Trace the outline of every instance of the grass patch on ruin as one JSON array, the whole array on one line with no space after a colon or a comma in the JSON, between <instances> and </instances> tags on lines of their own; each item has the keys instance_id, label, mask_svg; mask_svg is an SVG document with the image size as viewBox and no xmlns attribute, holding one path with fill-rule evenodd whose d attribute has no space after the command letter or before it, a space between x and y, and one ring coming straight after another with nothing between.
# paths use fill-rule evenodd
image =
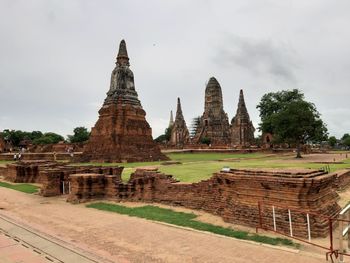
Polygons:
<instances>
[{"instance_id":1,"label":"grass patch on ruin","mask_svg":"<svg viewBox=\"0 0 350 263\"><path fill-rule=\"evenodd\" d=\"M197 215L191 213L177 212L172 210L149 205L140 207L132 207L134 208L113 204L100 202L86 205L89 208L94 208L99 210L112 212L129 216L142 218L150 220L162 222L179 226L191 228L197 230L204 231L234 238L253 241L273 245L283 245L296 247L299 245L288 239L282 238L277 238L253 234L243 231L237 231L230 228L223 227L202 222L196 221Z\"/></svg>"},{"instance_id":2,"label":"grass patch on ruin","mask_svg":"<svg viewBox=\"0 0 350 263\"><path fill-rule=\"evenodd\" d=\"M0 187L3 187L18 191L26 193L31 194L38 192L39 187L34 185L28 184L11 184L4 182L0 182Z\"/></svg>"},{"instance_id":3,"label":"grass patch on ruin","mask_svg":"<svg viewBox=\"0 0 350 263\"><path fill-rule=\"evenodd\" d=\"M7 164L14 163L14 161L1 161L0 159L0 167L5 167Z\"/></svg>"}]
</instances>

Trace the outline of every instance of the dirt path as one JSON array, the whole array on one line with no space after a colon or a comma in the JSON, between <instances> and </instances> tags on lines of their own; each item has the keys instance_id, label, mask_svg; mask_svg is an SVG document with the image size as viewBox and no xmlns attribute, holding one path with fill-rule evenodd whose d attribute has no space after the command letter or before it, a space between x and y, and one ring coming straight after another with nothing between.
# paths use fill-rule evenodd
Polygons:
<instances>
[{"instance_id":1,"label":"dirt path","mask_svg":"<svg viewBox=\"0 0 350 263\"><path fill-rule=\"evenodd\" d=\"M324 255L312 255L302 252L296 253L244 242L228 238L171 227L136 218L86 208L82 205L72 205L65 202L63 198L45 198L38 196L25 194L8 189L0 188L0 214L4 215L49 235L54 236L83 250L89 251L114 262L231 262L250 262L269 263L273 262L296 263L307 263L325 262Z\"/></svg>"}]
</instances>

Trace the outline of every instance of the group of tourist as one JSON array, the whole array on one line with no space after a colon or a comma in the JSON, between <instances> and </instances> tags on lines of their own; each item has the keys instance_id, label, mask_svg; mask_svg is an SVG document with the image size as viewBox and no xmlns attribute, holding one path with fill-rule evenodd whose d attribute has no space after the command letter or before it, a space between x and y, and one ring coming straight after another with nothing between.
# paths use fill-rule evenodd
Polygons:
<instances>
[{"instance_id":1,"label":"group of tourist","mask_svg":"<svg viewBox=\"0 0 350 263\"><path fill-rule=\"evenodd\" d=\"M19 153L15 153L13 157L14 161L18 161L22 159L22 155L19 151Z\"/></svg>"}]
</instances>

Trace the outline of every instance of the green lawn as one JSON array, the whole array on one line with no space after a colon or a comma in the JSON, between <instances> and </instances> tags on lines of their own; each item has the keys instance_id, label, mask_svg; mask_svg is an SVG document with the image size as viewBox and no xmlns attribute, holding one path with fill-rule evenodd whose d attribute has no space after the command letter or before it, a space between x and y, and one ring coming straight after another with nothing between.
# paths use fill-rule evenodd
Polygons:
<instances>
[{"instance_id":1,"label":"green lawn","mask_svg":"<svg viewBox=\"0 0 350 263\"><path fill-rule=\"evenodd\" d=\"M248 153L244 154L230 153L170 153L166 155L173 161L186 162L198 162L213 161L217 161L227 159L244 159L259 158L263 158L267 155L266 154L260 153Z\"/></svg>"},{"instance_id":2,"label":"green lawn","mask_svg":"<svg viewBox=\"0 0 350 263\"><path fill-rule=\"evenodd\" d=\"M243 231L237 231L233 229L196 221L197 216L192 213L176 212L172 210L149 205L145 206L132 208L114 204L100 202L98 203L93 203L86 206L89 208L94 208L100 210L112 212L146 219L175 225L213 233L239 239L249 240L262 243L266 243L272 245L277 245L298 246L293 241L283 238L274 238L250 233Z\"/></svg>"},{"instance_id":3,"label":"green lawn","mask_svg":"<svg viewBox=\"0 0 350 263\"><path fill-rule=\"evenodd\" d=\"M318 163L292 162L289 161L294 158L294 154L280 156L261 153L249 153L245 154L227 153L171 153L166 155L173 161L181 162L181 164L171 165L161 165L162 162L150 162L128 163L92 163L74 164L77 165L96 165L111 166L115 165L124 166L125 168L122 175L123 181L127 181L132 173L137 167L148 166L157 166L161 172L172 175L177 179L183 182L196 182L210 178L212 174L219 171L225 166L232 168L308 168L319 169L326 166L323 164ZM350 158L339 164L328 164L332 172L341 169L350 168Z\"/></svg>"},{"instance_id":4,"label":"green lawn","mask_svg":"<svg viewBox=\"0 0 350 263\"><path fill-rule=\"evenodd\" d=\"M34 185L28 184L11 184L3 182L0 182L0 187L3 187L11 189L22 192L32 194L32 193L36 193L38 190L40 188Z\"/></svg>"},{"instance_id":5,"label":"green lawn","mask_svg":"<svg viewBox=\"0 0 350 263\"><path fill-rule=\"evenodd\" d=\"M3 166L5 167L7 163L8 164L13 163L13 161L6 161L0 160L0 167Z\"/></svg>"}]
</instances>

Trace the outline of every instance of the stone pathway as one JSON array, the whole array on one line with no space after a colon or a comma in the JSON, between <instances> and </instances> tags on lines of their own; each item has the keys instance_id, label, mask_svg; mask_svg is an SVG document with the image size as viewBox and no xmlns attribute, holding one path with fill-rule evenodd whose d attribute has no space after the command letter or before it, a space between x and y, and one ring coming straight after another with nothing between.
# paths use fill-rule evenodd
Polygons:
<instances>
[{"instance_id":1,"label":"stone pathway","mask_svg":"<svg viewBox=\"0 0 350 263\"><path fill-rule=\"evenodd\" d=\"M9 218L0 215L0 263L49 263L47 262L61 263L77 262L82 263L92 263L103 262L96 258L94 259L88 256L86 251L82 252L77 251L57 239L54 240L35 230L30 228L21 226L14 222Z\"/></svg>"},{"instance_id":2,"label":"stone pathway","mask_svg":"<svg viewBox=\"0 0 350 263\"><path fill-rule=\"evenodd\" d=\"M51 262L40 254L31 249L24 244L9 237L2 233L0 233L0 262L3 263L46 263Z\"/></svg>"}]
</instances>

